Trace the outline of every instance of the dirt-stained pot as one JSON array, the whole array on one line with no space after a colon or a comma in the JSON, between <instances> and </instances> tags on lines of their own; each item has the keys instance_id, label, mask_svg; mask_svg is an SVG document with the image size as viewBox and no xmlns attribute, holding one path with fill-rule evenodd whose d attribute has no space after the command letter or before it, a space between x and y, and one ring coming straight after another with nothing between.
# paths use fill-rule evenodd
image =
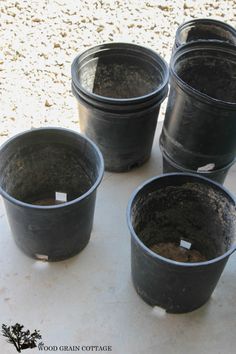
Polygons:
<instances>
[{"instance_id":1,"label":"dirt-stained pot","mask_svg":"<svg viewBox=\"0 0 236 354\"><path fill-rule=\"evenodd\" d=\"M127 213L128 224L131 234L131 263L133 284L138 294L151 306L159 306L171 313L182 313L191 311L203 305L210 297L217 283L229 257L236 249L236 210L235 199L223 186L206 178L191 174L173 173L155 177L145 182L135 190L129 202Z\"/></svg>"},{"instance_id":2,"label":"dirt-stained pot","mask_svg":"<svg viewBox=\"0 0 236 354\"><path fill-rule=\"evenodd\" d=\"M194 19L186 22L179 26L176 32L174 49L175 49L182 45L193 41L204 40L215 40L224 41L236 45L236 32L235 28L224 22L212 19L202 18Z\"/></svg>"},{"instance_id":3,"label":"dirt-stained pot","mask_svg":"<svg viewBox=\"0 0 236 354\"><path fill-rule=\"evenodd\" d=\"M96 46L87 50L76 57L72 64L72 90L78 101L79 117L81 130L99 146L104 158L106 170L117 172L127 171L142 164L150 158L160 105L167 95L168 89L168 67L164 60L154 51L137 45L126 43L110 43Z\"/></svg>"},{"instance_id":4,"label":"dirt-stained pot","mask_svg":"<svg viewBox=\"0 0 236 354\"><path fill-rule=\"evenodd\" d=\"M100 183L104 172L104 167L102 155L96 145L87 138L73 131L57 128L42 128L24 132L15 136L7 141L0 149L0 192L4 201L10 226L16 243L22 251L33 258L51 261L58 261L71 257L81 251L89 241L92 227L97 187Z\"/></svg>"},{"instance_id":5,"label":"dirt-stained pot","mask_svg":"<svg viewBox=\"0 0 236 354\"><path fill-rule=\"evenodd\" d=\"M236 153L236 98L235 94L236 90L236 46L223 42L203 41L201 42L191 42L178 48L172 56L170 67L170 90L165 118L160 139L160 144L170 157L174 161L182 166L186 166L188 169L197 170L209 164L213 164L215 169L219 169L229 164L235 159Z\"/></svg>"},{"instance_id":6,"label":"dirt-stained pot","mask_svg":"<svg viewBox=\"0 0 236 354\"><path fill-rule=\"evenodd\" d=\"M191 170L184 166L182 166L178 164L169 157L165 150L161 148L163 165L163 173L178 172L192 173L196 173L202 176L213 180L219 183L223 184L231 167L232 167L235 162L235 160L233 161L229 164L219 169L215 169L213 165L207 165L198 170Z\"/></svg>"}]
</instances>

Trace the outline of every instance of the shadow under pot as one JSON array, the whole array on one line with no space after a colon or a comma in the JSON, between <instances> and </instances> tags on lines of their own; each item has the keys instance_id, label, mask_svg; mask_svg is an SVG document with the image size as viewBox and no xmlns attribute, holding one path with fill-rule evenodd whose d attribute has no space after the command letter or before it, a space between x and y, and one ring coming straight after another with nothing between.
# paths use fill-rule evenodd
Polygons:
<instances>
[{"instance_id":1,"label":"shadow under pot","mask_svg":"<svg viewBox=\"0 0 236 354\"><path fill-rule=\"evenodd\" d=\"M96 194L96 190L101 181L104 170L102 155L93 142L79 134L69 130L57 128L42 128L22 133L8 140L0 149L0 191L3 198L11 230L17 245L26 254L34 258L49 261L59 261L73 256L82 250L89 241L93 223Z\"/></svg>"},{"instance_id":2,"label":"shadow under pot","mask_svg":"<svg viewBox=\"0 0 236 354\"><path fill-rule=\"evenodd\" d=\"M116 172L127 171L142 164L149 159L151 152L160 106L168 92L168 66L158 54L151 50L137 45L125 43L110 43L96 46L87 50L76 57L72 64L72 91L78 101L79 118L81 130L99 146L104 158L106 170Z\"/></svg>"},{"instance_id":3,"label":"shadow under pot","mask_svg":"<svg viewBox=\"0 0 236 354\"><path fill-rule=\"evenodd\" d=\"M207 178L211 179L219 183L223 184L226 178L230 168L234 165L235 161L236 160L233 161L229 164L219 169L215 169L215 166L211 164L206 165L201 167L197 170L193 170L189 169L185 166L181 166L171 159L162 147L160 146L162 154L163 168L163 173L178 172L191 173L195 173Z\"/></svg>"},{"instance_id":4,"label":"shadow under pot","mask_svg":"<svg viewBox=\"0 0 236 354\"><path fill-rule=\"evenodd\" d=\"M227 42L236 45L236 31L233 27L226 23L218 20L202 18L203 19L196 19L188 21L179 26L176 32L174 49L180 46L193 41L206 40L215 40Z\"/></svg>"},{"instance_id":5,"label":"shadow under pot","mask_svg":"<svg viewBox=\"0 0 236 354\"><path fill-rule=\"evenodd\" d=\"M215 169L220 169L229 164L235 159L236 153L236 121L235 117L236 113L236 47L227 43L202 41L201 43L192 42L178 48L171 58L170 69L170 90L162 132L160 138L160 143L172 160L181 165L189 168L195 170L208 164L214 164Z\"/></svg>"},{"instance_id":6,"label":"shadow under pot","mask_svg":"<svg viewBox=\"0 0 236 354\"><path fill-rule=\"evenodd\" d=\"M192 174L173 173L159 176L147 181L137 188L130 200L127 211L128 223L131 234L131 264L133 284L138 294L151 306L159 306L171 313L182 313L191 311L200 307L209 299L217 283L229 257L235 251L236 243L236 210L235 201L229 192L223 187L208 179Z\"/></svg>"}]
</instances>

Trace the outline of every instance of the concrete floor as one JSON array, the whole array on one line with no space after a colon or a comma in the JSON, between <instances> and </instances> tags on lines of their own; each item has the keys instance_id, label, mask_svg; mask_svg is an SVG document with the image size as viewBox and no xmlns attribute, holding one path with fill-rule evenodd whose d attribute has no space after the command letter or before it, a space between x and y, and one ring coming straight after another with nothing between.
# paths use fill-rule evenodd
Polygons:
<instances>
[{"instance_id":1,"label":"concrete floor","mask_svg":"<svg viewBox=\"0 0 236 354\"><path fill-rule=\"evenodd\" d=\"M232 255L210 301L203 307L191 313L180 315L171 315L161 311L156 311L141 300L132 286L130 272L130 237L126 222L126 208L129 197L135 187L146 179L161 173L162 165L158 144L159 126L154 144L152 156L149 162L140 168L128 173L118 174L106 173L98 191L94 224L90 243L82 253L69 260L56 263L48 263L32 260L20 252L15 245L10 233L2 203L0 207L0 324L12 325L18 322L24 325L26 329L40 330L44 344L54 346L111 346L113 354L197 354L201 353L228 354L235 353L236 341L235 331L236 325L236 255ZM236 165L231 170L224 185L236 194ZM16 352L13 346L0 336L1 353L8 354ZM92 348L84 348L83 352L90 353ZM37 348L29 352L40 352ZM66 352L65 348L59 351Z\"/></svg>"}]
</instances>

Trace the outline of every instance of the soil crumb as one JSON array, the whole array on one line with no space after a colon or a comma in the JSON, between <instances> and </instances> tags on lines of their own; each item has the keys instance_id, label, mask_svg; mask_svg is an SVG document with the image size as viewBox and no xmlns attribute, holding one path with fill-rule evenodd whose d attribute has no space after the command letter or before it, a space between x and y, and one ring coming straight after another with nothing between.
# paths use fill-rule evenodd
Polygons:
<instances>
[{"instance_id":1,"label":"soil crumb","mask_svg":"<svg viewBox=\"0 0 236 354\"><path fill-rule=\"evenodd\" d=\"M188 249L184 248L173 242L169 242L165 243L161 242L150 246L150 249L161 256L178 262L187 262L191 263L196 262L202 262L207 261L207 258L198 251L194 249Z\"/></svg>"}]
</instances>

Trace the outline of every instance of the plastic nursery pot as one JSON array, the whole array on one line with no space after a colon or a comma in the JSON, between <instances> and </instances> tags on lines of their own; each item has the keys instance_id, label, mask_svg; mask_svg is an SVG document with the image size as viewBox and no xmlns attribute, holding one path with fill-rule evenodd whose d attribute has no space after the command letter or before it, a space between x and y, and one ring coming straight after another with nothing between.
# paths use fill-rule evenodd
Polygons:
<instances>
[{"instance_id":1,"label":"plastic nursery pot","mask_svg":"<svg viewBox=\"0 0 236 354\"><path fill-rule=\"evenodd\" d=\"M163 173L178 172L192 173L196 173L203 176L204 177L211 179L219 183L223 184L227 176L229 170L235 162L235 160L226 166L222 168L218 169L214 169L214 167L209 165L202 168L203 169L197 170L191 170L183 166L179 165L168 156L164 150L162 150L163 168Z\"/></svg>"},{"instance_id":2,"label":"plastic nursery pot","mask_svg":"<svg viewBox=\"0 0 236 354\"><path fill-rule=\"evenodd\" d=\"M231 26L223 22L217 20L209 19L202 19L196 19L188 21L179 26L176 32L175 41L175 48L192 41L205 40L215 40L224 41L236 45L236 30Z\"/></svg>"},{"instance_id":3,"label":"plastic nursery pot","mask_svg":"<svg viewBox=\"0 0 236 354\"><path fill-rule=\"evenodd\" d=\"M96 195L96 190L102 179L104 168L102 156L95 144L85 137L69 130L57 128L42 128L22 133L8 140L0 149L0 189L5 205L10 226L16 243L22 251L33 258L51 261L59 261L70 257L81 251L88 243L92 227Z\"/></svg>"},{"instance_id":4,"label":"plastic nursery pot","mask_svg":"<svg viewBox=\"0 0 236 354\"><path fill-rule=\"evenodd\" d=\"M235 94L236 86L236 47L227 43L202 41L203 42L192 42L183 46L179 47L172 57L170 67L170 73L171 85L163 127L160 139L160 143L172 160L181 165L186 166L190 169L196 170L208 164L214 164L216 170L229 164L234 160L236 153L236 98Z\"/></svg>"},{"instance_id":5,"label":"plastic nursery pot","mask_svg":"<svg viewBox=\"0 0 236 354\"><path fill-rule=\"evenodd\" d=\"M78 101L79 117L81 130L98 145L102 152L104 158L106 170L117 172L127 171L144 163L150 157L160 105L168 93L168 66L158 54L151 50L137 45L125 43L110 43L96 46L87 50L76 57L72 64L72 90Z\"/></svg>"},{"instance_id":6,"label":"plastic nursery pot","mask_svg":"<svg viewBox=\"0 0 236 354\"><path fill-rule=\"evenodd\" d=\"M153 306L159 306L171 313L182 313L191 311L200 307L209 299L217 283L229 257L236 247L236 210L235 201L229 192L222 186L206 178L191 174L174 173L159 176L149 180L136 189L130 200L127 211L129 228L131 233L131 263L133 284L138 294L149 304Z\"/></svg>"}]
</instances>

